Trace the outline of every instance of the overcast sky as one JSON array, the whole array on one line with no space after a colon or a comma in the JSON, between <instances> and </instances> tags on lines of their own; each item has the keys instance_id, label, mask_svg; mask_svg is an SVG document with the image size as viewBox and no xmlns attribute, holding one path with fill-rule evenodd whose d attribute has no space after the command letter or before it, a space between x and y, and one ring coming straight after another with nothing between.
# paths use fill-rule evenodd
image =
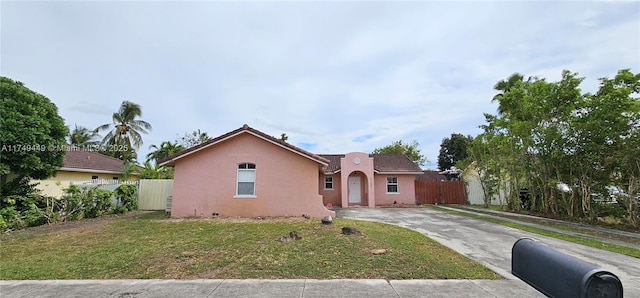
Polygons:
<instances>
[{"instance_id":1,"label":"overcast sky","mask_svg":"<svg viewBox=\"0 0 640 298\"><path fill-rule=\"evenodd\" d=\"M142 105L144 119L153 125L152 133L143 136L144 143L139 152L139 160L143 161L150 145L177 138L198 129L217 136L246 124L276 137L285 132L291 143L315 153L369 152L397 140L417 140L423 153L430 161L424 168L435 168L441 140L455 132L475 136L484 122L483 113L495 113L497 104L491 103L494 83L516 72L557 81L564 68L586 77L582 91L595 92L599 77L613 77L618 69L629 68L635 73L640 72L640 2L267 2L21 2L1 1L1 75L24 83L27 87L46 96L56 104L67 125L93 128L111 121L111 116L125 99Z\"/></svg>"}]
</instances>

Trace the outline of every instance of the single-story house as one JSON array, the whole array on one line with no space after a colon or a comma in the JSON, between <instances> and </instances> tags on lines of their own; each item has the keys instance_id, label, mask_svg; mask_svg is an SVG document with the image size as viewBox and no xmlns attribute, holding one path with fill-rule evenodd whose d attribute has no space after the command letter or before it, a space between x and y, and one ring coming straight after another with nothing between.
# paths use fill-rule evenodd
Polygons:
<instances>
[{"instance_id":1,"label":"single-story house","mask_svg":"<svg viewBox=\"0 0 640 298\"><path fill-rule=\"evenodd\" d=\"M320 180L320 192L323 196L323 202L343 207L356 206L366 206L370 207L400 204L408 204L412 205L416 203L414 182L417 174L421 174L422 170L406 156L401 154L371 154L355 152L346 154L335 155L319 155L330 161Z\"/></svg>"},{"instance_id":2,"label":"single-story house","mask_svg":"<svg viewBox=\"0 0 640 298\"><path fill-rule=\"evenodd\" d=\"M44 195L59 197L63 194L63 189L69 186L71 182L89 181L124 180L122 172L124 161L116 158L101 154L97 152L83 149L75 146L69 145L65 154L63 166L57 170L56 175L47 179L32 181L40 184L36 188L42 191ZM137 179L138 172L130 174L129 179Z\"/></svg>"},{"instance_id":3,"label":"single-story house","mask_svg":"<svg viewBox=\"0 0 640 298\"><path fill-rule=\"evenodd\" d=\"M372 155L365 153L352 153L341 155L317 155L245 125L244 126L178 153L159 162L161 166L174 166L174 179L171 212L172 217L207 217L215 215L230 216L300 216L304 214L314 217L335 216L335 212L327 208L328 203L341 207L389 205L396 203L415 204L414 181L415 175L423 172L404 155Z\"/></svg>"}]
</instances>

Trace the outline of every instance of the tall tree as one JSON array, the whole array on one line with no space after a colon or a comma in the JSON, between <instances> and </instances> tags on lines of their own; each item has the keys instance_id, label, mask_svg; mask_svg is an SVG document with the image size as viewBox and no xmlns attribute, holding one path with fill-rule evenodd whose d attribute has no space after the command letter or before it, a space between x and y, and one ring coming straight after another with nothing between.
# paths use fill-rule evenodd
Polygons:
<instances>
[{"instance_id":1,"label":"tall tree","mask_svg":"<svg viewBox=\"0 0 640 298\"><path fill-rule=\"evenodd\" d=\"M157 164L161 160L172 155L181 151L185 150L186 148L176 142L163 141L159 147L155 145L151 145L148 149L153 150L147 154L147 162L153 160Z\"/></svg>"},{"instance_id":2,"label":"tall tree","mask_svg":"<svg viewBox=\"0 0 640 298\"><path fill-rule=\"evenodd\" d=\"M508 204L512 208L519 209L518 188L525 187L531 192L532 208L538 211L572 217L587 217L594 221L598 215L599 205L592 194L605 192L610 185L614 184L628 191L621 201L629 213L630 221L640 227L640 219L636 201L631 199L637 195L639 166L638 153L640 134L640 105L638 97L640 90L640 74L634 74L627 70L620 70L614 79L602 78L596 94L583 94L579 87L583 79L568 71L563 71L561 79L556 82L548 82L544 79L532 78L525 80L522 75L515 74L495 85L495 89L500 92L492 99L498 103L498 115L485 115L487 123L480 127L485 130L473 142L471 148L472 156L479 168L499 179L499 188L509 194ZM559 189L558 184L570 185L571 191Z\"/></svg>"},{"instance_id":3,"label":"tall tree","mask_svg":"<svg viewBox=\"0 0 640 298\"><path fill-rule=\"evenodd\" d=\"M95 130L90 130L85 127L79 126L76 124L74 128L71 132L69 136L69 144L81 147L87 147L99 145L100 141L96 140L99 136Z\"/></svg>"},{"instance_id":4,"label":"tall tree","mask_svg":"<svg viewBox=\"0 0 640 298\"><path fill-rule=\"evenodd\" d=\"M401 140L395 141L391 144L383 147L374 149L373 154L403 154L413 161L416 165L420 166L427 162L427 159L422 155L420 150L418 141L414 140L410 143L405 143Z\"/></svg>"},{"instance_id":5,"label":"tall tree","mask_svg":"<svg viewBox=\"0 0 640 298\"><path fill-rule=\"evenodd\" d=\"M464 160L468 155L467 151L467 147L474 137L469 136L465 136L461 134L457 133L452 133L451 137L445 138L442 141L441 146L438 157L438 168L442 171L447 170L455 166L457 162Z\"/></svg>"},{"instance_id":6,"label":"tall tree","mask_svg":"<svg viewBox=\"0 0 640 298\"><path fill-rule=\"evenodd\" d=\"M106 154L126 160L130 161L136 159L136 151L143 142L142 140L141 133L147 134L152 128L150 124L145 121L137 119L142 116L141 105L128 101L123 101L118 112L114 113L112 117L112 123L103 124L95 129L96 132L105 131L109 131L102 140L103 145L107 148Z\"/></svg>"},{"instance_id":7,"label":"tall tree","mask_svg":"<svg viewBox=\"0 0 640 298\"><path fill-rule=\"evenodd\" d=\"M206 132L202 132L198 129L189 134L187 132L180 140L176 141L185 148L190 148L205 142L211 139L211 138Z\"/></svg>"},{"instance_id":8,"label":"tall tree","mask_svg":"<svg viewBox=\"0 0 640 298\"><path fill-rule=\"evenodd\" d=\"M31 178L38 179L44 179L55 174L58 168L62 166L65 153L66 143L65 139L68 134L68 129L65 125L63 118L59 116L57 108L48 98L27 88L23 83L4 77L0 77L0 145L1 149L0 156L0 188L4 196L12 190L7 186L8 180L21 181L27 181ZM18 176L14 179L9 179L8 173ZM19 195L26 195L26 193L11 193Z\"/></svg>"}]
</instances>

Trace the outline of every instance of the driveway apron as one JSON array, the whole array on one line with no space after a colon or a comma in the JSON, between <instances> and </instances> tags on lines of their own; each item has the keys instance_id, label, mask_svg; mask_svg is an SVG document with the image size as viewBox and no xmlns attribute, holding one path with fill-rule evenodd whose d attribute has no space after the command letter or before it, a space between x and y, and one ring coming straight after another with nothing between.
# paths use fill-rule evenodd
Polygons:
<instances>
[{"instance_id":1,"label":"driveway apron","mask_svg":"<svg viewBox=\"0 0 640 298\"><path fill-rule=\"evenodd\" d=\"M521 238L531 238L562 252L598 266L617 275L622 282L625 296L630 297L640 297L640 259L635 258L599 249L539 235L492 223L424 208L349 208L337 210L337 217L372 221L388 223L412 229L421 233L450 248L472 259L481 263L507 279L517 279L511 272L511 250L514 243Z\"/></svg>"}]
</instances>

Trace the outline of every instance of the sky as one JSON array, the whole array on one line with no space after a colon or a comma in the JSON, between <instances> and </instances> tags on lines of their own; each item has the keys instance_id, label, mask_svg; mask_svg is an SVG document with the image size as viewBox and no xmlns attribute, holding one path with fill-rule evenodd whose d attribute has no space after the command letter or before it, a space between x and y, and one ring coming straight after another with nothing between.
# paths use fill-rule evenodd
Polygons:
<instances>
[{"instance_id":1,"label":"sky","mask_svg":"<svg viewBox=\"0 0 640 298\"><path fill-rule=\"evenodd\" d=\"M178 139L186 133L199 129L213 137L247 125L276 137L286 132L290 143L317 154L369 152L398 140L419 142L421 151L429 161L422 168L437 168L437 158L442 140L454 133L474 136L480 133L485 113L496 114L497 103L491 103L495 84L516 72L557 82L565 68L586 78L581 86L583 92L596 92L599 77L613 77L620 68L640 73L640 2L600 1L578 2L522 2L518 1L458 2L407 1L403 2L373 2L195 1L191 2L151 1L126 2L118 1L97 2L59 1L25 2L1 1L0 6L0 73L51 99L68 126L83 126L91 129L111 121L111 116L126 99L142 106L142 118L153 126L138 153L138 161L144 161L150 145Z\"/></svg>"}]
</instances>

